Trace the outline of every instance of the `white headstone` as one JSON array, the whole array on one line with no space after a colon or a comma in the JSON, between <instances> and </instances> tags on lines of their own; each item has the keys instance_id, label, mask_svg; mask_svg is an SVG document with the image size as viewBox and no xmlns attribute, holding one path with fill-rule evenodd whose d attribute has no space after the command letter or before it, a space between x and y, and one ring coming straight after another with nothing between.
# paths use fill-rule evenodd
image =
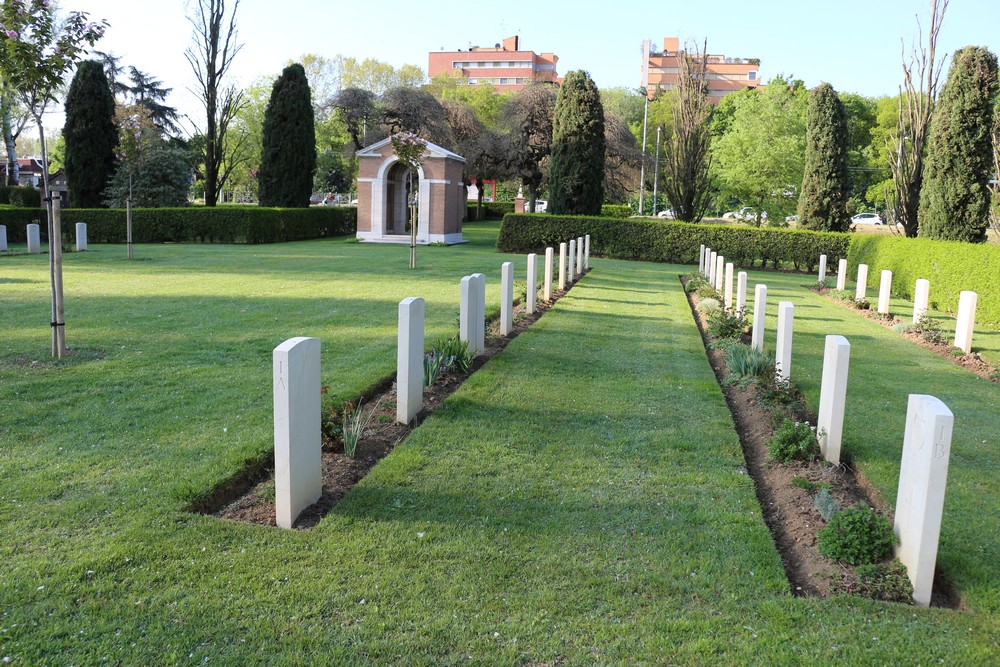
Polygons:
<instances>
[{"instance_id":1,"label":"white headstone","mask_svg":"<svg viewBox=\"0 0 1000 667\"><path fill-rule=\"evenodd\" d=\"M867 290L867 282L868 266L865 264L859 264L857 274L857 280L855 298L857 300L861 300L866 298Z\"/></svg>"},{"instance_id":2,"label":"white headstone","mask_svg":"<svg viewBox=\"0 0 1000 667\"><path fill-rule=\"evenodd\" d=\"M953 414L942 401L932 396L909 394L898 491L895 508L894 530L899 540L895 553L906 568L914 590L913 599L918 606L927 607L930 603L940 532L954 420Z\"/></svg>"},{"instance_id":3,"label":"white headstone","mask_svg":"<svg viewBox=\"0 0 1000 667\"><path fill-rule=\"evenodd\" d=\"M475 297L474 292L475 280L471 275L462 278L460 282L460 308L459 335L460 341L467 343L470 349L474 349L474 340L475 334L474 327Z\"/></svg>"},{"instance_id":4,"label":"white headstone","mask_svg":"<svg viewBox=\"0 0 1000 667\"><path fill-rule=\"evenodd\" d=\"M27 248L29 254L40 254L40 229L38 224L32 223L27 225Z\"/></svg>"},{"instance_id":5,"label":"white headstone","mask_svg":"<svg viewBox=\"0 0 1000 667\"><path fill-rule=\"evenodd\" d=\"M778 380L790 380L790 375L792 352L792 340L794 313L794 306L791 302L783 301L778 303L778 311L775 374Z\"/></svg>"},{"instance_id":6,"label":"white headstone","mask_svg":"<svg viewBox=\"0 0 1000 667\"><path fill-rule=\"evenodd\" d=\"M567 262L567 245L565 242L561 242L559 247L560 251L559 258L559 266L558 289L562 292L565 288L566 284Z\"/></svg>"},{"instance_id":7,"label":"white headstone","mask_svg":"<svg viewBox=\"0 0 1000 667\"><path fill-rule=\"evenodd\" d=\"M472 274L474 303L473 314L473 326L472 333L474 334L471 340L474 346L474 354L477 356L485 351L485 307L486 279L485 274L481 273Z\"/></svg>"},{"instance_id":8,"label":"white headstone","mask_svg":"<svg viewBox=\"0 0 1000 667\"><path fill-rule=\"evenodd\" d=\"M976 292L968 291L961 291L957 316L955 333L954 346L961 349L968 355L971 351L978 297Z\"/></svg>"},{"instance_id":9,"label":"white headstone","mask_svg":"<svg viewBox=\"0 0 1000 667\"><path fill-rule=\"evenodd\" d=\"M748 277L746 272L738 272L737 281L736 311L745 311L746 307L747 285L747 281Z\"/></svg>"},{"instance_id":10,"label":"white headstone","mask_svg":"<svg viewBox=\"0 0 1000 667\"><path fill-rule=\"evenodd\" d=\"M714 275L714 286L716 290L721 292L723 288L724 273L725 257L719 254L716 258L716 265Z\"/></svg>"},{"instance_id":11,"label":"white headstone","mask_svg":"<svg viewBox=\"0 0 1000 667\"><path fill-rule=\"evenodd\" d=\"M422 409L423 379L424 331L424 299L419 297L408 297L400 302L398 310L397 361L397 402L396 419L398 423L409 424Z\"/></svg>"},{"instance_id":12,"label":"white headstone","mask_svg":"<svg viewBox=\"0 0 1000 667\"><path fill-rule=\"evenodd\" d=\"M844 291L846 288L846 281L847 277L848 263L846 259L840 259L838 264L837 289L839 291Z\"/></svg>"},{"instance_id":13,"label":"white headstone","mask_svg":"<svg viewBox=\"0 0 1000 667\"><path fill-rule=\"evenodd\" d=\"M819 260L818 282L823 282L826 278L827 262L827 255L821 253Z\"/></svg>"},{"instance_id":14,"label":"white headstone","mask_svg":"<svg viewBox=\"0 0 1000 667\"><path fill-rule=\"evenodd\" d=\"M699 267L698 269L699 273L704 273L705 257L705 253L706 247L704 244L700 244L699 259Z\"/></svg>"},{"instance_id":15,"label":"white headstone","mask_svg":"<svg viewBox=\"0 0 1000 667\"><path fill-rule=\"evenodd\" d=\"M766 304L767 288L765 284L757 284L755 287L755 295L752 334L752 347L760 352L763 352L765 324L766 318Z\"/></svg>"},{"instance_id":16,"label":"white headstone","mask_svg":"<svg viewBox=\"0 0 1000 667\"><path fill-rule=\"evenodd\" d=\"M914 296L914 308L912 322L917 323L920 318L928 312L929 304L929 281L925 279L918 279L916 282Z\"/></svg>"},{"instance_id":17,"label":"white headstone","mask_svg":"<svg viewBox=\"0 0 1000 667\"><path fill-rule=\"evenodd\" d=\"M575 267L576 255L576 239L571 239L569 243L568 254L568 263L567 280L570 285L576 280L576 271Z\"/></svg>"},{"instance_id":18,"label":"white headstone","mask_svg":"<svg viewBox=\"0 0 1000 667\"><path fill-rule=\"evenodd\" d=\"M77 251L85 251L88 249L87 236L87 227L86 223L80 222L75 223L76 241L76 247Z\"/></svg>"},{"instance_id":19,"label":"white headstone","mask_svg":"<svg viewBox=\"0 0 1000 667\"><path fill-rule=\"evenodd\" d=\"M550 302L552 295L553 267L554 249L551 247L547 247L545 254L544 282L543 297L546 302Z\"/></svg>"},{"instance_id":20,"label":"white headstone","mask_svg":"<svg viewBox=\"0 0 1000 667\"><path fill-rule=\"evenodd\" d=\"M501 301L500 324L500 334L506 336L513 330L513 303L514 289L513 262L505 262L502 264L501 281Z\"/></svg>"},{"instance_id":21,"label":"white headstone","mask_svg":"<svg viewBox=\"0 0 1000 667\"><path fill-rule=\"evenodd\" d=\"M589 270L590 244L590 234L584 236L584 263L583 265L585 270Z\"/></svg>"},{"instance_id":22,"label":"white headstone","mask_svg":"<svg viewBox=\"0 0 1000 667\"><path fill-rule=\"evenodd\" d=\"M583 271L583 246L584 240L582 236L576 239L576 275L581 275Z\"/></svg>"},{"instance_id":23,"label":"white headstone","mask_svg":"<svg viewBox=\"0 0 1000 667\"><path fill-rule=\"evenodd\" d=\"M534 253L530 253L527 258L526 281L526 313L532 314L536 311L537 288L537 255Z\"/></svg>"},{"instance_id":24,"label":"white headstone","mask_svg":"<svg viewBox=\"0 0 1000 667\"><path fill-rule=\"evenodd\" d=\"M6 225L0 225L0 251L8 251L8 245L7 230Z\"/></svg>"},{"instance_id":25,"label":"white headstone","mask_svg":"<svg viewBox=\"0 0 1000 667\"><path fill-rule=\"evenodd\" d=\"M821 452L826 460L835 465L839 465L841 450L850 354L850 344L845 337L837 335L827 335L825 341L825 348L819 409L817 424L817 436Z\"/></svg>"},{"instance_id":26,"label":"white headstone","mask_svg":"<svg viewBox=\"0 0 1000 667\"><path fill-rule=\"evenodd\" d=\"M733 281L734 264L730 262L725 264L724 291L724 300L726 308L732 308L733 304L733 292L734 286Z\"/></svg>"},{"instance_id":27,"label":"white headstone","mask_svg":"<svg viewBox=\"0 0 1000 667\"><path fill-rule=\"evenodd\" d=\"M708 280L711 286L714 287L715 283L715 273L717 256L717 252L713 250L709 255L709 264L707 272Z\"/></svg>"},{"instance_id":28,"label":"white headstone","mask_svg":"<svg viewBox=\"0 0 1000 667\"><path fill-rule=\"evenodd\" d=\"M877 309L877 313L885 314L889 313L890 298L892 281L892 272L888 270L882 270L880 277L880 284Z\"/></svg>"},{"instance_id":29,"label":"white headstone","mask_svg":"<svg viewBox=\"0 0 1000 667\"><path fill-rule=\"evenodd\" d=\"M321 445L321 415L320 339L298 337L287 340L273 350L273 390L276 522L279 527L291 528L301 511L318 500L322 491Z\"/></svg>"}]
</instances>

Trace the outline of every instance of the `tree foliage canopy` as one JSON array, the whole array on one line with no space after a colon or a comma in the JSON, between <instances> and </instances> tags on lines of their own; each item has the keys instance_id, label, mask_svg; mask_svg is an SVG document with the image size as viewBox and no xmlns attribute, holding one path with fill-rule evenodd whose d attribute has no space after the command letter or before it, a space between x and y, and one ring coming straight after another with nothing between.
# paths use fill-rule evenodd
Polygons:
<instances>
[{"instance_id":1,"label":"tree foliage canopy","mask_svg":"<svg viewBox=\"0 0 1000 667\"><path fill-rule=\"evenodd\" d=\"M118 142L118 130L115 124L115 103L102 64L96 61L82 61L70 86L65 103L66 121L62 132L65 142L65 171L69 186L69 206L76 208L97 208L103 205L103 193L114 171L116 158L115 152Z\"/></svg>"},{"instance_id":2,"label":"tree foliage canopy","mask_svg":"<svg viewBox=\"0 0 1000 667\"><path fill-rule=\"evenodd\" d=\"M308 207L312 191L313 177L316 167L316 145L314 119L310 88L302 64L293 64L285 68L274 84L264 118L262 138L262 150L259 177L259 200L261 206L284 207Z\"/></svg>"},{"instance_id":3,"label":"tree foliage canopy","mask_svg":"<svg viewBox=\"0 0 1000 667\"><path fill-rule=\"evenodd\" d=\"M599 215L603 201L603 186L605 166L605 120L599 92L594 82L586 72L575 70L567 74L559 91L554 109L552 151L549 181L551 211L556 214L583 215Z\"/></svg>"},{"instance_id":4,"label":"tree foliage canopy","mask_svg":"<svg viewBox=\"0 0 1000 667\"><path fill-rule=\"evenodd\" d=\"M804 172L798 208L799 224L806 228L823 231L845 231L848 225L847 205L850 189L847 166L848 148L848 124L844 107L835 90L829 84L823 83L810 92L808 102Z\"/></svg>"},{"instance_id":5,"label":"tree foliage canopy","mask_svg":"<svg viewBox=\"0 0 1000 667\"><path fill-rule=\"evenodd\" d=\"M938 239L985 242L990 202L988 183L993 166L991 133L993 121L994 102L997 92L997 57L984 47L968 46L954 54L950 70L931 124L918 219L920 235Z\"/></svg>"}]
</instances>

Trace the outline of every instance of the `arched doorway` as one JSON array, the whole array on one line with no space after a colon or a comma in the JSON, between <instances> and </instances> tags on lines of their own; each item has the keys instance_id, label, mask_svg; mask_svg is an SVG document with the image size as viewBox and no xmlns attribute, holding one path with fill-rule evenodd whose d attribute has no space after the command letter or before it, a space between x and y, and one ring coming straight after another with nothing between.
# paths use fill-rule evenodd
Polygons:
<instances>
[{"instance_id":1,"label":"arched doorway","mask_svg":"<svg viewBox=\"0 0 1000 667\"><path fill-rule=\"evenodd\" d=\"M419 193L419 170L412 170L412 191L411 187L411 169L398 161L389 168L386 178L385 197L386 195L385 209L386 213L385 228L385 235L409 235L411 222L411 209L409 203L414 201L414 193ZM418 198L416 206L422 205Z\"/></svg>"}]
</instances>

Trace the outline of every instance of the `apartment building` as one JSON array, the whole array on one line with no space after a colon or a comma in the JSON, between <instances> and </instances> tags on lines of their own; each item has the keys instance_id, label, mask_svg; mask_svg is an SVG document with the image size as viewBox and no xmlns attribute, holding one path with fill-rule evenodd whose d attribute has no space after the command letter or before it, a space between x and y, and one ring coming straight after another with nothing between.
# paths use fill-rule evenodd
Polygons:
<instances>
[{"instance_id":1,"label":"apartment building","mask_svg":"<svg viewBox=\"0 0 1000 667\"><path fill-rule=\"evenodd\" d=\"M756 88L761 86L759 69L760 61L756 58L742 58L719 55L707 55L706 74L710 99L714 105L726 94L748 88ZM643 51L642 86L646 88L650 98L655 97L657 91L670 90L678 82L680 45L677 37L664 38L662 51L656 51L649 40L643 40Z\"/></svg>"},{"instance_id":2,"label":"apartment building","mask_svg":"<svg viewBox=\"0 0 1000 667\"><path fill-rule=\"evenodd\" d=\"M518 35L506 39L492 47L471 46L468 50L430 52L428 59L428 73L429 79L444 72L456 72L468 78L469 85L492 85L499 91L516 91L536 81L558 82L557 66L558 58L554 53L537 54L532 51L521 50Z\"/></svg>"}]
</instances>

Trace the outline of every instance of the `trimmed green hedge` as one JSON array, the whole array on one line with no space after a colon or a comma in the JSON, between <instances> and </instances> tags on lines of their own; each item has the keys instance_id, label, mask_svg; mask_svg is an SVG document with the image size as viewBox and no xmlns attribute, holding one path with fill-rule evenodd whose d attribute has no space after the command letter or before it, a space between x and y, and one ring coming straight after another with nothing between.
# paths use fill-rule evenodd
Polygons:
<instances>
[{"instance_id":1,"label":"trimmed green hedge","mask_svg":"<svg viewBox=\"0 0 1000 667\"><path fill-rule=\"evenodd\" d=\"M853 235L848 256L850 274L855 275L858 264L868 264L870 276L878 276L883 269L893 271L893 293L912 300L916 280L921 278L929 280L931 306L935 309L957 313L960 292L964 290L976 291L978 298L976 319L978 324L994 330L1000 329L1000 246L904 237L871 235Z\"/></svg>"},{"instance_id":2,"label":"trimmed green hedge","mask_svg":"<svg viewBox=\"0 0 1000 667\"><path fill-rule=\"evenodd\" d=\"M0 186L0 204L5 205L11 205L16 207L35 208L41 208L41 191L35 188L22 186Z\"/></svg>"},{"instance_id":3,"label":"trimmed green hedge","mask_svg":"<svg viewBox=\"0 0 1000 667\"><path fill-rule=\"evenodd\" d=\"M702 223L696 224L656 220L511 214L504 217L497 243L498 251L519 253L536 252L570 238L590 234L592 254L615 258L688 264L697 264L701 244L711 247L739 266L771 265L776 268L783 263L813 271L821 254L826 254L834 264L840 258L847 257L850 234L742 227Z\"/></svg>"},{"instance_id":4,"label":"trimmed green hedge","mask_svg":"<svg viewBox=\"0 0 1000 667\"><path fill-rule=\"evenodd\" d=\"M135 243L191 242L256 244L303 240L353 234L356 229L356 207L320 207L285 209L250 206L220 206L216 207L154 208L133 210L133 234ZM126 243L126 211L121 209L63 209L62 216L64 242L72 241L76 222L86 222L89 243ZM44 209L0 209L0 224L7 224L9 242L22 243L26 241L26 223L37 222L45 227Z\"/></svg>"},{"instance_id":5,"label":"trimmed green hedge","mask_svg":"<svg viewBox=\"0 0 1000 667\"><path fill-rule=\"evenodd\" d=\"M608 217L622 219L628 218L633 214L629 205L603 204L601 210L601 217Z\"/></svg>"},{"instance_id":6,"label":"trimmed green hedge","mask_svg":"<svg viewBox=\"0 0 1000 667\"><path fill-rule=\"evenodd\" d=\"M506 214L514 212L514 202L483 202L483 215L482 220L495 220L500 219ZM476 221L476 204L474 201L468 204L466 221Z\"/></svg>"}]
</instances>

